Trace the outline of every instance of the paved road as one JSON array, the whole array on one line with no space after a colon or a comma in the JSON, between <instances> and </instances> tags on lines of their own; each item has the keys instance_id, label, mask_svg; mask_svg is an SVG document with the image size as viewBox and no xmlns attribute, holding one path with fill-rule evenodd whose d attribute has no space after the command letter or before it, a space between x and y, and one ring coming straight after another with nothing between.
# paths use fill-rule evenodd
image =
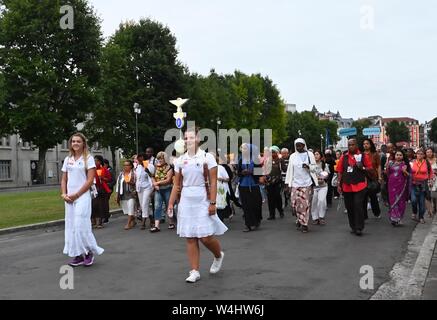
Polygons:
<instances>
[{"instance_id":1,"label":"paved road","mask_svg":"<svg viewBox=\"0 0 437 320\"><path fill-rule=\"evenodd\" d=\"M230 230L221 238L226 255L221 273L210 277L208 271L212 258L206 250L202 247L201 266L202 279L196 284L186 284L184 280L189 269L186 258L184 240L177 237L175 233L166 229L157 234L138 230L123 231L125 217L115 218L105 229L96 231L98 242L106 251L91 269L82 267L75 269L75 290L61 290L59 284L61 276L60 267L68 261L61 253L63 246L63 231L59 229L33 231L0 237L0 299L211 299L368 299L382 283L388 280L390 271L394 264L402 258L415 224L407 218L404 227L394 228L384 219L378 220L370 217L363 238L349 234L346 215L332 210L328 213L327 226L312 226L309 234L303 234L295 230L293 220L289 213L284 220L264 221L259 231L243 234L241 213L229 224ZM375 274L375 290L360 290L360 268L363 264L373 266Z\"/></svg>"}]
</instances>

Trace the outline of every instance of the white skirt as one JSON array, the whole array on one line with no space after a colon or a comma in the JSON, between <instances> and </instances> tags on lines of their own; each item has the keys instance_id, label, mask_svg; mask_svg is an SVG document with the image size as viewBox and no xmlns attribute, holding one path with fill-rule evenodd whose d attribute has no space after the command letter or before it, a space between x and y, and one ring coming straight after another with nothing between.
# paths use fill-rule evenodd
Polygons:
<instances>
[{"instance_id":1,"label":"white skirt","mask_svg":"<svg viewBox=\"0 0 437 320\"><path fill-rule=\"evenodd\" d=\"M136 202L135 199L131 199L127 200L121 200L120 202L122 210L124 214L124 215L128 215L132 216L135 215L135 206Z\"/></svg>"},{"instance_id":2,"label":"white skirt","mask_svg":"<svg viewBox=\"0 0 437 320\"><path fill-rule=\"evenodd\" d=\"M92 232L91 219L91 196L88 191L72 204L65 203L65 244L63 253L71 257L74 257L89 253L90 251L100 256L105 250L98 246L95 238Z\"/></svg>"},{"instance_id":3,"label":"white skirt","mask_svg":"<svg viewBox=\"0 0 437 320\"><path fill-rule=\"evenodd\" d=\"M225 224L221 221L217 215L210 216L208 212L209 202L207 199L206 194L205 187L183 187L180 204L178 205L177 222L177 233L180 237L187 238L202 238L214 235L223 235L228 229Z\"/></svg>"}]
</instances>

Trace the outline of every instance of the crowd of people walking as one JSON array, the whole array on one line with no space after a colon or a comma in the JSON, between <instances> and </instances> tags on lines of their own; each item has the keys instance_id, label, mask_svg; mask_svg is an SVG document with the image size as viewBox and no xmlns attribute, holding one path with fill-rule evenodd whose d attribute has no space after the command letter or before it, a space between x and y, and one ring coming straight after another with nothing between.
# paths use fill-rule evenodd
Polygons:
<instances>
[{"instance_id":1,"label":"crowd of people walking","mask_svg":"<svg viewBox=\"0 0 437 320\"><path fill-rule=\"evenodd\" d=\"M296 139L293 152L274 146L264 149L262 155L256 145L243 143L240 148L240 154L233 163L229 161L230 157L219 152L205 152L199 148L199 138L197 132L189 131L184 134L187 152L178 158L169 158L165 152L158 152L155 159L153 148L147 148L145 152L123 161L121 170L117 175L106 160L99 156L92 157L88 152L86 139L80 132L69 139L70 155L64 160L61 192L65 203L66 221L64 253L73 258L69 265L76 266L93 264L95 254L100 255L104 251L96 243L92 229L101 229L110 219L109 204L112 194L127 218L125 230L134 230L139 221L141 230L148 230L152 233L160 232L162 223L167 222L169 231L175 230L179 236L186 239L188 256L191 269L186 282L195 282L200 279L199 266L200 253L199 242L210 250L214 257L210 272L217 273L222 265L224 253L219 242L215 236L224 234L228 229L225 223L233 218L237 206L243 210L244 232L256 231L261 227L263 202L267 202L268 212L267 220L282 218L289 212L296 217L296 229L307 234L312 226L324 226L329 222L328 211L336 198L339 203L343 202L352 234L362 236L369 209L377 220L383 217L382 207L387 207L387 220L395 227L402 223L409 202L413 213L411 218L419 223L426 223L426 212L430 218L437 212L437 168L436 155L432 149L403 150L391 144L381 147L379 151L371 139L360 141L349 139L347 150L311 150L302 138Z\"/></svg>"}]
</instances>

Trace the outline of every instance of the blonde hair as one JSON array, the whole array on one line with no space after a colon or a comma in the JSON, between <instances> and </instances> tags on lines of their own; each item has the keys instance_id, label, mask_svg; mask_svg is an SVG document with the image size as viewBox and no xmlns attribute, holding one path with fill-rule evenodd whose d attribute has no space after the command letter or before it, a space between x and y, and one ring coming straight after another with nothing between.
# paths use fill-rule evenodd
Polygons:
<instances>
[{"instance_id":1,"label":"blonde hair","mask_svg":"<svg viewBox=\"0 0 437 320\"><path fill-rule=\"evenodd\" d=\"M72 147L72 141L73 137L78 137L82 139L84 145L83 146L83 152L82 154L84 159L85 167L86 169L87 165L87 162L89 155L87 140L85 136L82 133L78 132L71 136L68 142L70 154L70 157L75 155L75 153Z\"/></svg>"},{"instance_id":2,"label":"blonde hair","mask_svg":"<svg viewBox=\"0 0 437 320\"><path fill-rule=\"evenodd\" d=\"M168 164L169 164L168 159L168 157L166 153L162 151L158 153L156 157L156 159L164 159L165 163Z\"/></svg>"}]
</instances>

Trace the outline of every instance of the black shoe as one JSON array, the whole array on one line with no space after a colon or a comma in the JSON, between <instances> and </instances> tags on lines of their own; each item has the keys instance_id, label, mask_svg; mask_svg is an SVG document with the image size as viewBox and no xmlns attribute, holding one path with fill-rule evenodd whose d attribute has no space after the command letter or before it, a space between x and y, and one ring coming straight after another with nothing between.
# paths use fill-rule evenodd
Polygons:
<instances>
[{"instance_id":1,"label":"black shoe","mask_svg":"<svg viewBox=\"0 0 437 320\"><path fill-rule=\"evenodd\" d=\"M275 217L273 216L271 216L266 219L268 220L275 220Z\"/></svg>"},{"instance_id":2,"label":"black shoe","mask_svg":"<svg viewBox=\"0 0 437 320\"><path fill-rule=\"evenodd\" d=\"M360 230L356 230L355 234L358 236L362 236L362 231Z\"/></svg>"},{"instance_id":3,"label":"black shoe","mask_svg":"<svg viewBox=\"0 0 437 320\"><path fill-rule=\"evenodd\" d=\"M302 226L299 221L296 221L296 227L298 231Z\"/></svg>"},{"instance_id":4,"label":"black shoe","mask_svg":"<svg viewBox=\"0 0 437 320\"><path fill-rule=\"evenodd\" d=\"M247 227L242 231L245 232L250 232L253 230L251 228Z\"/></svg>"},{"instance_id":5,"label":"black shoe","mask_svg":"<svg viewBox=\"0 0 437 320\"><path fill-rule=\"evenodd\" d=\"M309 229L308 230L308 226L302 226L302 233L308 233Z\"/></svg>"},{"instance_id":6,"label":"black shoe","mask_svg":"<svg viewBox=\"0 0 437 320\"><path fill-rule=\"evenodd\" d=\"M280 212L280 217L281 219L284 218L284 212Z\"/></svg>"},{"instance_id":7,"label":"black shoe","mask_svg":"<svg viewBox=\"0 0 437 320\"><path fill-rule=\"evenodd\" d=\"M356 230L351 230L350 233L352 234L356 234Z\"/></svg>"}]
</instances>

